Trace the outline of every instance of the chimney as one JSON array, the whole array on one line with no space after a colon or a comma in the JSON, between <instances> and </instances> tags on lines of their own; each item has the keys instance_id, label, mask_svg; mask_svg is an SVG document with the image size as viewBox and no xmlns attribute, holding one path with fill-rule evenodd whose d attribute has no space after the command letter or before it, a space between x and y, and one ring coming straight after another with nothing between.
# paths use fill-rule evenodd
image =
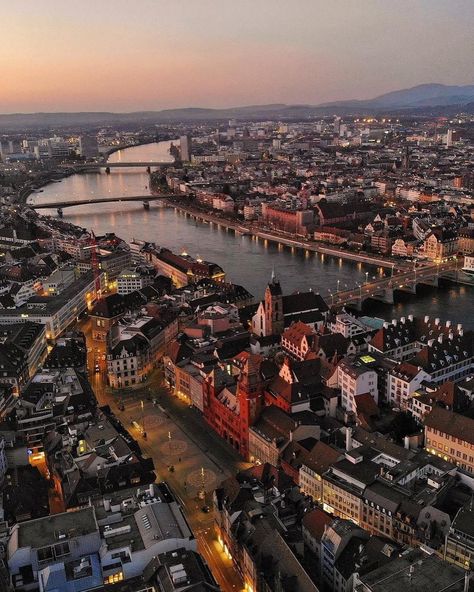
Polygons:
<instances>
[{"instance_id":1,"label":"chimney","mask_svg":"<svg viewBox=\"0 0 474 592\"><path fill-rule=\"evenodd\" d=\"M350 452L352 449L352 428L350 427L346 427L345 435L346 447L346 452Z\"/></svg>"}]
</instances>

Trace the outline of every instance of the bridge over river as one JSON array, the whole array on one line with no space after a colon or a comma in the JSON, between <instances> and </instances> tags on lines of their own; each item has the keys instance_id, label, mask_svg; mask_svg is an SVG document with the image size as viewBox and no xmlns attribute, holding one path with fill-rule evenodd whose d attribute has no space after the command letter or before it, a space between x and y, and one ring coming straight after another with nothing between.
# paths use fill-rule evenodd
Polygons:
<instances>
[{"instance_id":1,"label":"bridge over river","mask_svg":"<svg viewBox=\"0 0 474 592\"><path fill-rule=\"evenodd\" d=\"M176 166L176 162L170 163L166 163L154 161L135 161L127 162L121 161L113 162L105 161L98 163L99 162L69 165L62 165L62 168L72 169L77 172L98 170L101 169L126 168L136 168L157 169L166 168L172 166Z\"/></svg>"},{"instance_id":2,"label":"bridge over river","mask_svg":"<svg viewBox=\"0 0 474 592\"><path fill-rule=\"evenodd\" d=\"M415 264L412 269L402 271L387 277L363 283L359 283L352 289L330 293L330 303L332 307L337 308L350 304L360 308L365 300L369 298L376 299L388 304L394 304L394 292L398 291L416 294L417 285L423 284L437 287L440 277L472 285L467 278L460 278L462 262L455 257L439 263L431 264Z\"/></svg>"},{"instance_id":3,"label":"bridge over river","mask_svg":"<svg viewBox=\"0 0 474 592\"><path fill-rule=\"evenodd\" d=\"M63 209L77 206L107 203L132 202L142 202L145 208L149 207L149 202L164 199L182 197L182 195L174 194L162 194L156 195L149 194L145 195L110 197L104 197L84 199L80 200L68 201L42 202L43 203L28 204L33 209L57 209L59 215Z\"/></svg>"}]
</instances>

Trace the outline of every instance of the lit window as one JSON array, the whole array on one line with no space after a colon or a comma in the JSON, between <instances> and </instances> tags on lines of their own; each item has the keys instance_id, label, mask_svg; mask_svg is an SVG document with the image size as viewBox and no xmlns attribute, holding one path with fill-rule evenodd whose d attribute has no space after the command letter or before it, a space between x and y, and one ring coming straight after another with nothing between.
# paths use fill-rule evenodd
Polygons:
<instances>
[{"instance_id":1,"label":"lit window","mask_svg":"<svg viewBox=\"0 0 474 592\"><path fill-rule=\"evenodd\" d=\"M121 581L123 581L124 577L123 572L120 571L120 572L110 575L105 578L104 579L104 583L105 585L110 584L115 584Z\"/></svg>"}]
</instances>

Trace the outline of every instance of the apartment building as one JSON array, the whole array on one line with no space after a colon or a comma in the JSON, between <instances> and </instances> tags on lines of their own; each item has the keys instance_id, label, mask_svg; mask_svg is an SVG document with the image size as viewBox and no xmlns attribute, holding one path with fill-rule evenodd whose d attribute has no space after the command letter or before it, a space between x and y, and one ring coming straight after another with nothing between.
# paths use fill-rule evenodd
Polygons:
<instances>
[{"instance_id":1,"label":"apartment building","mask_svg":"<svg viewBox=\"0 0 474 592\"><path fill-rule=\"evenodd\" d=\"M456 465L462 469L474 475L474 420L470 418L448 410L436 406L424 419L425 450L430 453L439 457Z\"/></svg>"},{"instance_id":2,"label":"apartment building","mask_svg":"<svg viewBox=\"0 0 474 592\"><path fill-rule=\"evenodd\" d=\"M0 311L0 324L11 324L31 321L45 325L47 340L54 340L88 309L87 308L96 298L95 279L90 271L77 279L58 295L52 296L36 296L32 298L25 304L15 309L5 309Z\"/></svg>"},{"instance_id":3,"label":"apartment building","mask_svg":"<svg viewBox=\"0 0 474 592\"><path fill-rule=\"evenodd\" d=\"M414 395L424 381L430 381L430 376L421 368L407 362L402 362L389 371L387 377L387 389L386 398L390 405L405 411L410 407L410 400Z\"/></svg>"},{"instance_id":4,"label":"apartment building","mask_svg":"<svg viewBox=\"0 0 474 592\"><path fill-rule=\"evenodd\" d=\"M47 357L47 347L45 327L38 323L25 322L13 324L0 325L0 384L11 384L14 394L18 395L21 389L34 374Z\"/></svg>"},{"instance_id":5,"label":"apartment building","mask_svg":"<svg viewBox=\"0 0 474 592\"><path fill-rule=\"evenodd\" d=\"M275 405L265 406L260 415L253 425L249 429L249 461L259 464L269 463L273 466L278 466L282 451L290 439L292 432L296 429L297 425L296 421L287 413Z\"/></svg>"},{"instance_id":6,"label":"apartment building","mask_svg":"<svg viewBox=\"0 0 474 592\"><path fill-rule=\"evenodd\" d=\"M453 230L449 230L443 229L441 232L435 231L428 234L423 243L423 249L426 257L432 261L441 261L442 259L456 254L458 250L458 238L457 233Z\"/></svg>"},{"instance_id":7,"label":"apartment building","mask_svg":"<svg viewBox=\"0 0 474 592\"><path fill-rule=\"evenodd\" d=\"M135 291L140 290L146 286L152 284L154 274L144 272L139 269L132 270L130 269L125 269L117 276L117 293L120 295L125 295Z\"/></svg>"},{"instance_id":8,"label":"apartment building","mask_svg":"<svg viewBox=\"0 0 474 592\"><path fill-rule=\"evenodd\" d=\"M402 362L407 361L423 370L428 376L430 381L440 385L449 380L456 382L462 380L472 372L474 364L474 343L472 331L465 331L462 325L453 326L449 320L442 324L439 318L431 319L428 315L423 318L410 315L406 318L402 317L399 321L395 319L390 323L385 322L369 343L369 352L380 353L393 360Z\"/></svg>"},{"instance_id":9,"label":"apartment building","mask_svg":"<svg viewBox=\"0 0 474 592\"><path fill-rule=\"evenodd\" d=\"M339 364L337 368L337 385L341 391L341 405L345 410L353 413L357 412L356 396L369 394L377 404L378 402L378 375L376 369L374 368L375 358L369 355L345 357Z\"/></svg>"},{"instance_id":10,"label":"apartment building","mask_svg":"<svg viewBox=\"0 0 474 592\"><path fill-rule=\"evenodd\" d=\"M446 537L444 553L444 559L450 563L452 563L466 570L472 571L474 564L474 512L473 503L468 503L470 504L459 509L453 521Z\"/></svg>"},{"instance_id":11,"label":"apartment building","mask_svg":"<svg viewBox=\"0 0 474 592\"><path fill-rule=\"evenodd\" d=\"M332 333L339 333L347 338L352 338L356 336L365 334L372 329L367 326L359 319L348 313L338 313L329 323L329 327Z\"/></svg>"},{"instance_id":12,"label":"apartment building","mask_svg":"<svg viewBox=\"0 0 474 592\"><path fill-rule=\"evenodd\" d=\"M333 464L323 476L323 509L327 512L346 520L350 520L358 525L362 523L362 496L366 486L373 482L379 470L378 465L370 460L377 455L374 450L363 447L345 452L345 458Z\"/></svg>"},{"instance_id":13,"label":"apartment building","mask_svg":"<svg viewBox=\"0 0 474 592\"><path fill-rule=\"evenodd\" d=\"M183 513L165 484L152 484L146 488L129 490L108 495L92 505L76 510L18 523L11 530L6 552L6 557L14 590L90 590L101 589L105 585L115 584L143 576L151 562L161 554L179 550L196 551L196 541Z\"/></svg>"},{"instance_id":14,"label":"apartment building","mask_svg":"<svg viewBox=\"0 0 474 592\"><path fill-rule=\"evenodd\" d=\"M304 456L302 463L299 469L299 481L300 490L307 495L311 496L314 501L322 502L323 496L323 488L322 477L329 469L333 464L342 459L342 453L321 441L318 441L308 454Z\"/></svg>"}]
</instances>

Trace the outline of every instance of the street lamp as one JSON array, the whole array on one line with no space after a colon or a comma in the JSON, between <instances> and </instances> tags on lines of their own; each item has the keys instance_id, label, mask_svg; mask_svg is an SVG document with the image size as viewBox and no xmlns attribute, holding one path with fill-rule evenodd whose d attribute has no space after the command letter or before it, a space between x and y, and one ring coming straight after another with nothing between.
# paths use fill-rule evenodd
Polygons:
<instances>
[{"instance_id":1,"label":"street lamp","mask_svg":"<svg viewBox=\"0 0 474 592\"><path fill-rule=\"evenodd\" d=\"M206 492L205 491L205 471L204 467L201 467L201 489L199 497L203 500L205 501Z\"/></svg>"},{"instance_id":2,"label":"street lamp","mask_svg":"<svg viewBox=\"0 0 474 592\"><path fill-rule=\"evenodd\" d=\"M365 282L367 285L368 281L368 278L369 272L367 272L369 271L365 272Z\"/></svg>"},{"instance_id":3,"label":"street lamp","mask_svg":"<svg viewBox=\"0 0 474 592\"><path fill-rule=\"evenodd\" d=\"M141 405L141 412L142 434L145 439L147 436L145 428L145 419L144 408L144 404L143 400L140 401Z\"/></svg>"}]
</instances>

